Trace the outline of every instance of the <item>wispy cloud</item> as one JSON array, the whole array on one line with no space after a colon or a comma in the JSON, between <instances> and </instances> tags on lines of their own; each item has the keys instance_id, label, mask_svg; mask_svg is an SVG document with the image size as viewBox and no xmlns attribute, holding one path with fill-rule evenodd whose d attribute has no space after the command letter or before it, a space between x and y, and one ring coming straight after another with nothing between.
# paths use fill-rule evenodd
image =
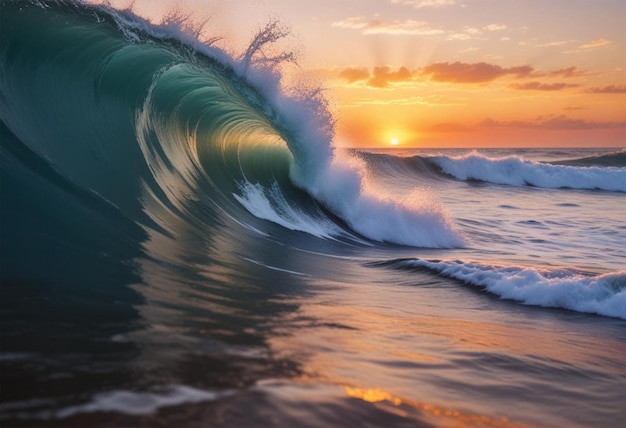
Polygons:
<instances>
[{"instance_id":1,"label":"wispy cloud","mask_svg":"<svg viewBox=\"0 0 626 428\"><path fill-rule=\"evenodd\" d=\"M593 49L609 45L613 43L611 40L607 40L607 39L602 38L597 40L596 40L579 46L580 49Z\"/></svg>"},{"instance_id":2,"label":"wispy cloud","mask_svg":"<svg viewBox=\"0 0 626 428\"><path fill-rule=\"evenodd\" d=\"M448 40L453 41L463 41L475 39L470 34L466 33L453 33L448 36Z\"/></svg>"},{"instance_id":3,"label":"wispy cloud","mask_svg":"<svg viewBox=\"0 0 626 428\"><path fill-rule=\"evenodd\" d=\"M515 84L511 84L510 87L514 89L521 90L526 90L549 91L557 91L569 88L577 87L581 85L576 84L558 83L543 83L536 81L523 83Z\"/></svg>"},{"instance_id":4,"label":"wispy cloud","mask_svg":"<svg viewBox=\"0 0 626 428\"><path fill-rule=\"evenodd\" d=\"M469 47L465 49L464 49L458 52L463 53L469 53L478 51L481 49L478 47Z\"/></svg>"},{"instance_id":5,"label":"wispy cloud","mask_svg":"<svg viewBox=\"0 0 626 428\"><path fill-rule=\"evenodd\" d=\"M443 29L431 27L429 23L424 21L420 21L409 19L386 22L380 19L368 20L363 17L350 17L340 21L333 22L331 26L335 27L349 29L361 30L363 34L377 34L400 35L415 35L428 36L446 33Z\"/></svg>"},{"instance_id":6,"label":"wispy cloud","mask_svg":"<svg viewBox=\"0 0 626 428\"><path fill-rule=\"evenodd\" d=\"M391 4L401 4L413 6L413 7L418 9L423 8L437 8L456 5L457 1L455 0L391 0Z\"/></svg>"},{"instance_id":7,"label":"wispy cloud","mask_svg":"<svg viewBox=\"0 0 626 428\"><path fill-rule=\"evenodd\" d=\"M589 72L579 69L575 66L571 66L565 68L554 70L547 73L543 74L543 76L552 77L565 77L563 78L577 77L589 75Z\"/></svg>"},{"instance_id":8,"label":"wispy cloud","mask_svg":"<svg viewBox=\"0 0 626 428\"><path fill-rule=\"evenodd\" d=\"M447 40L457 41L483 39L485 40L489 38L488 34L502 31L508 29L507 25L494 23L480 27L466 27L461 30L451 30L436 26L426 21L411 19L400 19L388 21L377 17L372 19L368 19L362 16L355 16L336 21L331 24L333 27L354 30L359 30L364 34L368 35L375 34L400 35L437 36L447 37Z\"/></svg>"},{"instance_id":9,"label":"wispy cloud","mask_svg":"<svg viewBox=\"0 0 626 428\"><path fill-rule=\"evenodd\" d=\"M626 94L626 85L607 85L609 86L598 87L594 87L590 88L585 91L586 93L603 94Z\"/></svg>"},{"instance_id":10,"label":"wispy cloud","mask_svg":"<svg viewBox=\"0 0 626 428\"><path fill-rule=\"evenodd\" d=\"M555 41L551 42L548 42L540 44L534 45L537 47L554 47L561 46L572 42L570 41Z\"/></svg>"},{"instance_id":11,"label":"wispy cloud","mask_svg":"<svg viewBox=\"0 0 626 428\"><path fill-rule=\"evenodd\" d=\"M482 27L466 27L461 31L454 32L449 34L448 40L455 41L459 41L480 39L484 39L488 38L486 33L490 33L495 32L506 30L508 28L506 25L493 23Z\"/></svg>"},{"instance_id":12,"label":"wispy cloud","mask_svg":"<svg viewBox=\"0 0 626 428\"><path fill-rule=\"evenodd\" d=\"M483 27L484 30L489 32L500 31L507 29L507 26L502 24L490 24L488 25Z\"/></svg>"}]
</instances>

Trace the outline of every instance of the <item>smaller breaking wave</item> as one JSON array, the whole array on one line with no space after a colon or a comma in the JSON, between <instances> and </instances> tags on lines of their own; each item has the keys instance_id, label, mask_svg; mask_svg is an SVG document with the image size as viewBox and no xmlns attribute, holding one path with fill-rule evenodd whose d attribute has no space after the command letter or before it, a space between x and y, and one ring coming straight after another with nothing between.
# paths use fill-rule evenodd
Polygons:
<instances>
[{"instance_id":1,"label":"smaller breaking wave","mask_svg":"<svg viewBox=\"0 0 626 428\"><path fill-rule=\"evenodd\" d=\"M626 319L626 270L619 271L593 276L568 269L545 270L518 266L499 266L474 262L410 259L394 261L391 265L396 267L431 271L448 278L453 278L468 284L482 288L505 299L517 301L529 305L554 308L561 308L579 312L596 314L611 317Z\"/></svg>"},{"instance_id":2,"label":"smaller breaking wave","mask_svg":"<svg viewBox=\"0 0 626 428\"><path fill-rule=\"evenodd\" d=\"M582 166L591 166L614 167L626 167L626 148L625 150L598 155L584 157L580 158L557 161L550 163L557 165Z\"/></svg>"},{"instance_id":3,"label":"smaller breaking wave","mask_svg":"<svg viewBox=\"0 0 626 428\"><path fill-rule=\"evenodd\" d=\"M466 155L456 157L440 156L428 157L429 160L441 168L442 172L459 180L468 181L476 181L515 186L530 186L542 188L565 188L587 190L598 190L622 192L626 192L626 167L613 167L561 165L536 162L517 157L491 158L474 151Z\"/></svg>"}]
</instances>

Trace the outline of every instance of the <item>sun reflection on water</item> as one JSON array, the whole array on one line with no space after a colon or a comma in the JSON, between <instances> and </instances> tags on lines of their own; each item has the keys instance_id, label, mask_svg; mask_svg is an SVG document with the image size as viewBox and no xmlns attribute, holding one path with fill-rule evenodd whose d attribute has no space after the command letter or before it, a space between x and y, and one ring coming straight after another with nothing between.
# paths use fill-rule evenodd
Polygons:
<instances>
[{"instance_id":1,"label":"sun reflection on water","mask_svg":"<svg viewBox=\"0 0 626 428\"><path fill-rule=\"evenodd\" d=\"M411 408L422 412L430 416L436 417L438 426L488 427L511 428L531 427L532 425L523 424L512 422L506 418L493 418L488 416L461 412L460 411L406 399L395 396L389 392L379 388L361 388L344 385L342 387L348 397L357 399L377 405L382 404L390 404L398 408ZM385 410L392 411L388 406ZM399 412L393 412L397 414L402 414Z\"/></svg>"}]
</instances>

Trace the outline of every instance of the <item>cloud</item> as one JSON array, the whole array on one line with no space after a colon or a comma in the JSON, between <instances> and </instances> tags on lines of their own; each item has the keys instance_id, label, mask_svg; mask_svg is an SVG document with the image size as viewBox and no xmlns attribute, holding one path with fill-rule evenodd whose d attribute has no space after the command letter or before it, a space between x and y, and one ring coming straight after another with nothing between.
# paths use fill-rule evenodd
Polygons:
<instances>
[{"instance_id":1,"label":"cloud","mask_svg":"<svg viewBox=\"0 0 626 428\"><path fill-rule=\"evenodd\" d=\"M510 87L514 89L521 90L527 90L550 91L557 91L569 88L581 86L577 84L557 83L542 83L537 81L528 82L519 84L511 84Z\"/></svg>"},{"instance_id":2,"label":"cloud","mask_svg":"<svg viewBox=\"0 0 626 428\"><path fill-rule=\"evenodd\" d=\"M488 118L479 123L480 126L487 127L522 128L557 130L578 130L603 129L626 128L626 121L618 122L593 122L580 119L571 119L564 115L556 116L551 115L547 117L539 116L535 120L525 121L516 120L512 121L500 121Z\"/></svg>"},{"instance_id":3,"label":"cloud","mask_svg":"<svg viewBox=\"0 0 626 428\"><path fill-rule=\"evenodd\" d=\"M579 46L579 48L584 49L592 49L600 47L606 46L613 43L612 41L602 38Z\"/></svg>"},{"instance_id":4,"label":"cloud","mask_svg":"<svg viewBox=\"0 0 626 428\"><path fill-rule=\"evenodd\" d=\"M448 38L448 40L455 41L461 41L470 40L474 38L470 35L465 33L452 33Z\"/></svg>"},{"instance_id":5,"label":"cloud","mask_svg":"<svg viewBox=\"0 0 626 428\"><path fill-rule=\"evenodd\" d=\"M570 67L554 70L545 74L545 76L552 77L566 77L564 78L574 77L585 76L589 74L589 73L583 70L579 70L575 65Z\"/></svg>"},{"instance_id":6,"label":"cloud","mask_svg":"<svg viewBox=\"0 0 626 428\"><path fill-rule=\"evenodd\" d=\"M391 4L400 4L409 5L419 9L422 8L438 8L448 6L452 6L456 4L456 0L391 0Z\"/></svg>"},{"instance_id":7,"label":"cloud","mask_svg":"<svg viewBox=\"0 0 626 428\"><path fill-rule=\"evenodd\" d=\"M354 83L358 81L366 80L371 76L368 70L364 68L347 68L339 71L339 77L345 80L349 83Z\"/></svg>"},{"instance_id":8,"label":"cloud","mask_svg":"<svg viewBox=\"0 0 626 428\"><path fill-rule=\"evenodd\" d=\"M361 30L363 34L377 34L400 35L415 35L428 36L432 35L443 34L444 30L431 27L429 23L410 19L400 20L395 20L390 22L386 22L378 19L368 20L362 17L350 17L340 21L333 22L331 26L335 27L349 29Z\"/></svg>"},{"instance_id":9,"label":"cloud","mask_svg":"<svg viewBox=\"0 0 626 428\"><path fill-rule=\"evenodd\" d=\"M534 46L539 47L552 47L561 46L566 44L570 42L571 41L555 41L553 42L549 42L536 45Z\"/></svg>"},{"instance_id":10,"label":"cloud","mask_svg":"<svg viewBox=\"0 0 626 428\"><path fill-rule=\"evenodd\" d=\"M507 29L507 26L502 24L490 24L482 28L486 31L494 32L492 31L501 31Z\"/></svg>"},{"instance_id":11,"label":"cloud","mask_svg":"<svg viewBox=\"0 0 626 428\"><path fill-rule=\"evenodd\" d=\"M626 93L626 85L607 85L609 86L598 87L594 87L590 88L585 91L586 93L605 94L622 94Z\"/></svg>"},{"instance_id":12,"label":"cloud","mask_svg":"<svg viewBox=\"0 0 626 428\"><path fill-rule=\"evenodd\" d=\"M464 31L465 31L465 33L472 35L482 34L482 30L478 28L474 27L466 27Z\"/></svg>"},{"instance_id":13,"label":"cloud","mask_svg":"<svg viewBox=\"0 0 626 428\"><path fill-rule=\"evenodd\" d=\"M355 30L360 30L362 34L370 35L375 34L398 35L407 35L430 36L447 35L447 40L456 40L487 39L486 33L502 31L508 28L506 25L493 23L482 27L465 27L463 30L453 31L446 30L440 27L434 26L428 22L412 19L399 19L391 21L387 21L379 18L369 19L362 16L350 17L331 23L332 27Z\"/></svg>"},{"instance_id":14,"label":"cloud","mask_svg":"<svg viewBox=\"0 0 626 428\"><path fill-rule=\"evenodd\" d=\"M531 74L534 69L529 66L521 66L506 68L496 65L482 62L478 63L464 63L458 62L450 63L446 62L444 63L434 63L423 68L422 72L427 75L433 80L441 82L464 83L482 83L491 81L506 75L512 75L518 77L525 77Z\"/></svg>"},{"instance_id":15,"label":"cloud","mask_svg":"<svg viewBox=\"0 0 626 428\"><path fill-rule=\"evenodd\" d=\"M371 73L365 68L347 68L340 71L338 75L340 78L351 84L356 82L365 81L367 86L378 88L388 88L390 83L398 83L412 81L413 79L414 73L405 67L400 67L396 70L386 66L382 66L380 67L374 67Z\"/></svg>"},{"instance_id":16,"label":"cloud","mask_svg":"<svg viewBox=\"0 0 626 428\"><path fill-rule=\"evenodd\" d=\"M401 67L396 71L392 71L390 67L383 66L385 67L375 67L373 70L373 74L367 82L369 86L380 88L384 88L388 87L390 82L394 83L408 81L412 80L412 73L405 67Z\"/></svg>"},{"instance_id":17,"label":"cloud","mask_svg":"<svg viewBox=\"0 0 626 428\"><path fill-rule=\"evenodd\" d=\"M588 108L589 107L581 106L568 106L564 108L563 109L563 110L568 111L574 111L587 110Z\"/></svg>"},{"instance_id":18,"label":"cloud","mask_svg":"<svg viewBox=\"0 0 626 428\"><path fill-rule=\"evenodd\" d=\"M515 79L532 78L571 78L588 75L589 73L574 66L543 72L537 71L532 66L526 65L506 67L484 62L472 63L456 62L452 63L444 62L442 63L433 63L422 68L412 70L403 66L394 70L388 66L376 67L370 70L364 67L350 67L334 72L336 76L348 83L364 82L368 86L376 88L387 88L393 83L399 83L429 80L437 82L457 83L461 84L472 83L487 83L500 78L507 77ZM547 83L536 81L513 83L509 87L519 90L556 91L580 86L579 84L558 82ZM617 86L613 85L601 88L591 88L586 92L599 93L622 93L626 90L626 86ZM468 48L464 52L470 52L476 49Z\"/></svg>"},{"instance_id":19,"label":"cloud","mask_svg":"<svg viewBox=\"0 0 626 428\"><path fill-rule=\"evenodd\" d=\"M486 40L485 33L500 31L504 30L508 28L506 25L500 24L490 24L480 28L476 27L466 27L462 32L456 32L449 34L447 40L456 41L460 41L480 39Z\"/></svg>"}]
</instances>

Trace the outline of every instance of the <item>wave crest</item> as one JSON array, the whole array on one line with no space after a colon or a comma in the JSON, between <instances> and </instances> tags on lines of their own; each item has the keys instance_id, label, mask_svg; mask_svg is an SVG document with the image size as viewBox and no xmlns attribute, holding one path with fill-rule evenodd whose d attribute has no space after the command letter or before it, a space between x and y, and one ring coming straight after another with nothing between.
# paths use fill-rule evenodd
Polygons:
<instances>
[{"instance_id":1,"label":"wave crest","mask_svg":"<svg viewBox=\"0 0 626 428\"><path fill-rule=\"evenodd\" d=\"M518 301L528 305L566 309L576 311L626 319L626 270L592 276L568 269L543 270L518 266L499 266L473 262L412 259L393 262L392 265L401 268L425 269L447 277L456 279L468 284L480 287L503 298Z\"/></svg>"},{"instance_id":2,"label":"wave crest","mask_svg":"<svg viewBox=\"0 0 626 428\"><path fill-rule=\"evenodd\" d=\"M467 181L472 180L514 186L531 186L543 188L566 188L588 190L600 190L626 192L626 168L612 167L592 167L546 164L517 157L490 158L475 151L466 155L457 157L439 156L429 157L428 159L441 168L442 172L457 179Z\"/></svg>"}]
</instances>

